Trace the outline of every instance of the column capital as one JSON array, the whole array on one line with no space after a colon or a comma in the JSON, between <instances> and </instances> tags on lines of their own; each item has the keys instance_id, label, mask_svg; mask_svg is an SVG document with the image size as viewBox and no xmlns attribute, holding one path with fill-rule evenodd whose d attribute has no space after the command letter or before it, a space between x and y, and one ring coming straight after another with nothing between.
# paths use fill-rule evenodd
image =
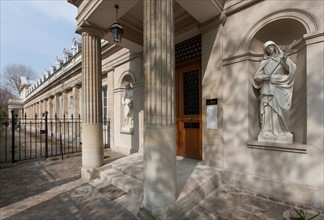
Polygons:
<instances>
[{"instance_id":1,"label":"column capital","mask_svg":"<svg viewBox=\"0 0 324 220\"><path fill-rule=\"evenodd\" d=\"M106 31L102 28L96 25L86 21L82 25L78 27L76 32L82 35L90 35L95 36L101 38L106 34Z\"/></svg>"}]
</instances>

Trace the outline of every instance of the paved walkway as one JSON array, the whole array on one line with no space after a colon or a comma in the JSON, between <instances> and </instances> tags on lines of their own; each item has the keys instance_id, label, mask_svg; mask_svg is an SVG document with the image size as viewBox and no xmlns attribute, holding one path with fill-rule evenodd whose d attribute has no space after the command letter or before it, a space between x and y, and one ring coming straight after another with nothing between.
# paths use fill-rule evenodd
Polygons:
<instances>
[{"instance_id":1,"label":"paved walkway","mask_svg":"<svg viewBox=\"0 0 324 220\"><path fill-rule=\"evenodd\" d=\"M88 220L95 219L110 219L114 220L135 219L132 214L115 202L108 198L91 185L80 180L81 155L60 160L58 157L57 160L50 159L46 161L41 161L23 164L19 164L9 168L0 169L0 219L34 219L55 219L59 220L80 219ZM108 162L120 157L123 155L107 151L105 153L105 161Z\"/></svg>"},{"instance_id":2,"label":"paved walkway","mask_svg":"<svg viewBox=\"0 0 324 220\"><path fill-rule=\"evenodd\" d=\"M116 190L112 187L105 188L105 191L95 188L93 184L83 182L80 178L81 156L76 155L62 160L59 158L22 164L18 164L8 168L4 168L0 169L0 219L58 219L56 220L82 219L86 220L97 219L121 220L136 219L131 213L114 200L120 196ZM205 199L184 215L182 219L192 220L201 219L239 219L243 220L266 219L281 220L283 212L296 204L277 200L260 194L255 194L248 191L237 189L230 185L222 185ZM124 156L106 149L105 154L105 162L106 164ZM313 208L301 205L301 208L308 210ZM324 219L323 213L318 219Z\"/></svg>"},{"instance_id":3,"label":"paved walkway","mask_svg":"<svg viewBox=\"0 0 324 220\"><path fill-rule=\"evenodd\" d=\"M321 211L308 206L296 204L279 200L260 194L256 194L249 191L234 188L234 187L228 184L226 185L223 184L216 190L210 194L207 198L202 201L191 210L187 214L188 219L192 220L201 219L210 220L215 219L220 220L283 220L283 212L292 208L293 207L297 207L308 212L319 212ZM318 220L324 220L324 215L322 214L315 219Z\"/></svg>"}]
</instances>

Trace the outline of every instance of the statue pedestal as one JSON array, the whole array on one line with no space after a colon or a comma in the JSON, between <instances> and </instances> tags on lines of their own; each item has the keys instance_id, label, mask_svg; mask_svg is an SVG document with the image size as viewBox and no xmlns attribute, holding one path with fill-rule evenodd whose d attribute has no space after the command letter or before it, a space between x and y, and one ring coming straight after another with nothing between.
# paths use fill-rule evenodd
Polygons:
<instances>
[{"instance_id":1,"label":"statue pedestal","mask_svg":"<svg viewBox=\"0 0 324 220\"><path fill-rule=\"evenodd\" d=\"M124 126L123 128L122 126L121 133L125 133L132 134L134 130L134 128L130 126Z\"/></svg>"},{"instance_id":2,"label":"statue pedestal","mask_svg":"<svg viewBox=\"0 0 324 220\"><path fill-rule=\"evenodd\" d=\"M273 136L275 135L271 136L259 135L258 136L257 140L260 142L270 142L281 143L292 144L294 141L294 135L292 134L286 134L288 135Z\"/></svg>"}]
</instances>

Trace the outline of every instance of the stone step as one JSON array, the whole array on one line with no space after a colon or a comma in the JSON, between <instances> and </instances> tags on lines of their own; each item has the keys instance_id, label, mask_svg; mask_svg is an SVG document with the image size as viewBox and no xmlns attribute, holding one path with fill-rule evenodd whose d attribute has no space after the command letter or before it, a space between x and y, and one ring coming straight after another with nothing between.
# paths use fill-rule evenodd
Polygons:
<instances>
[{"instance_id":1,"label":"stone step","mask_svg":"<svg viewBox=\"0 0 324 220\"><path fill-rule=\"evenodd\" d=\"M115 200L115 202L116 202L133 214L135 216L136 216L140 209L142 204L142 199L138 198L137 196L133 196L128 194L125 195L120 197Z\"/></svg>"},{"instance_id":2,"label":"stone step","mask_svg":"<svg viewBox=\"0 0 324 220\"><path fill-rule=\"evenodd\" d=\"M143 197L143 182L136 179L131 176L134 176L123 172L121 168L115 164L111 164L101 169L100 174L99 172L100 179L97 180L97 187L103 187L111 184L126 192L127 193L115 199L114 202L119 204L130 212L135 216L138 212L141 206Z\"/></svg>"},{"instance_id":3,"label":"stone step","mask_svg":"<svg viewBox=\"0 0 324 220\"><path fill-rule=\"evenodd\" d=\"M187 159L179 159L177 163L177 187L178 197L175 203L166 208L157 211L153 214L159 219L178 219L183 218L187 212L197 205L201 201L205 199L208 195L219 187L222 183L221 178L222 174L220 170L214 166L205 163ZM146 215L142 215L140 207L143 199L143 166L142 157L135 157L123 158L113 162L100 170L100 180L102 183L107 185L112 184L125 191L127 194L121 196L114 200L117 202L140 219L145 219L150 217Z\"/></svg>"},{"instance_id":4,"label":"stone step","mask_svg":"<svg viewBox=\"0 0 324 220\"><path fill-rule=\"evenodd\" d=\"M164 213L157 213L157 217L164 219L176 219L181 218L190 210L197 205L201 201L205 199L208 195L219 187L222 183L221 176L222 178L222 172L218 168L211 166L206 165L202 163L199 163L194 170L181 192L178 198L175 203L169 206L166 211L164 210L160 210Z\"/></svg>"},{"instance_id":5,"label":"stone step","mask_svg":"<svg viewBox=\"0 0 324 220\"><path fill-rule=\"evenodd\" d=\"M100 172L100 179L112 184L125 191L129 196L133 196L140 200L142 200L143 196L143 182L142 182L131 177L113 168Z\"/></svg>"},{"instance_id":6,"label":"stone step","mask_svg":"<svg viewBox=\"0 0 324 220\"><path fill-rule=\"evenodd\" d=\"M111 168L115 169L116 170L141 182L143 182L143 158L142 153L135 153L131 155L130 155L115 161L109 164Z\"/></svg>"}]
</instances>

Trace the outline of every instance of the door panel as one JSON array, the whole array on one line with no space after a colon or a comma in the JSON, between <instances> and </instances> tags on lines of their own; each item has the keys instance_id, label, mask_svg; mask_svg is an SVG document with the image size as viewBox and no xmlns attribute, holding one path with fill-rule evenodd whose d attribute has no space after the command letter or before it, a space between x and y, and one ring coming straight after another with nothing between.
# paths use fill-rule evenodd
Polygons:
<instances>
[{"instance_id":1,"label":"door panel","mask_svg":"<svg viewBox=\"0 0 324 220\"><path fill-rule=\"evenodd\" d=\"M187 63L189 64L179 67L178 67L176 71L177 75L177 155L200 160L202 159L201 134L201 68L200 62Z\"/></svg>"}]
</instances>

